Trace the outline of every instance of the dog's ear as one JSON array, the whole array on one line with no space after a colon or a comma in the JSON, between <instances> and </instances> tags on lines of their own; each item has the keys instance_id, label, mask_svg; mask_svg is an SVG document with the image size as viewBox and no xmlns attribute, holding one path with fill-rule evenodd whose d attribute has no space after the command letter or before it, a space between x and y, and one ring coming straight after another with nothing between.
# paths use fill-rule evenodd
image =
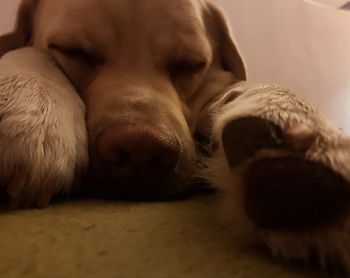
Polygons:
<instances>
[{"instance_id":1,"label":"dog's ear","mask_svg":"<svg viewBox=\"0 0 350 278\"><path fill-rule=\"evenodd\" d=\"M0 36L0 57L2 57L5 53L10 51L27 45L30 41L32 36L33 22L34 14L36 7L38 4L39 0L22 0L18 10L16 23L15 28L13 32Z\"/></svg>"},{"instance_id":2,"label":"dog's ear","mask_svg":"<svg viewBox=\"0 0 350 278\"><path fill-rule=\"evenodd\" d=\"M217 58L222 68L226 71L232 72L237 80L246 80L246 72L244 63L240 54L234 42L231 29L223 13L220 9L210 2L206 2L206 14L205 18L208 31L211 35L215 45Z\"/></svg>"}]
</instances>

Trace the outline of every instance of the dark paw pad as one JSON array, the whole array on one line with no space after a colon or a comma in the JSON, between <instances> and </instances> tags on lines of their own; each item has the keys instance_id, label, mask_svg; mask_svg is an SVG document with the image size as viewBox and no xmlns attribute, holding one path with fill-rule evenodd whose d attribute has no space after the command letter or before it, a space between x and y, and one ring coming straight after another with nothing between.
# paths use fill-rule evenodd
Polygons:
<instances>
[{"instance_id":1,"label":"dark paw pad","mask_svg":"<svg viewBox=\"0 0 350 278\"><path fill-rule=\"evenodd\" d=\"M277 149L285 147L282 130L276 125L271 122L255 117L244 117L232 121L225 126L222 137L224 149L229 163L233 168L243 163L248 159L253 157L260 149Z\"/></svg>"},{"instance_id":2,"label":"dark paw pad","mask_svg":"<svg viewBox=\"0 0 350 278\"><path fill-rule=\"evenodd\" d=\"M245 174L245 203L248 214L259 227L270 229L305 229L318 227L332 223L345 214L350 198L350 185L341 177L328 168L320 164L293 157L283 157L281 158L275 158L265 159L252 163Z\"/></svg>"},{"instance_id":3,"label":"dark paw pad","mask_svg":"<svg viewBox=\"0 0 350 278\"><path fill-rule=\"evenodd\" d=\"M244 175L245 193L245 203L248 214L259 227L274 229L305 229L318 227L335 221L345 214L350 200L350 186L345 179L321 163L312 162L305 159L305 152L317 138L317 132L302 123L298 123L283 129L271 122L257 117L244 117L231 121L224 127L222 140L225 152L230 165L233 169L242 165L247 165ZM269 151L257 156L260 150L269 150L278 151L278 157L274 157Z\"/></svg>"}]
</instances>

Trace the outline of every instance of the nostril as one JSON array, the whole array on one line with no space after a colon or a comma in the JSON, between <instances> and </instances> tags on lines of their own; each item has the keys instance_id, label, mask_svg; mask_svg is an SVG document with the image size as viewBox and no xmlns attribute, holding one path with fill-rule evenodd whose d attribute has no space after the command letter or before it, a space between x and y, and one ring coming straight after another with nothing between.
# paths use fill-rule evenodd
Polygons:
<instances>
[{"instance_id":1,"label":"nostril","mask_svg":"<svg viewBox=\"0 0 350 278\"><path fill-rule=\"evenodd\" d=\"M150 162L150 165L151 169L156 169L161 168L163 164L164 156L161 154L156 155Z\"/></svg>"},{"instance_id":2,"label":"nostril","mask_svg":"<svg viewBox=\"0 0 350 278\"><path fill-rule=\"evenodd\" d=\"M118 150L116 154L116 159L115 164L120 167L122 167L126 166L131 163L131 159L132 159L131 155L128 151L124 150Z\"/></svg>"},{"instance_id":3,"label":"nostril","mask_svg":"<svg viewBox=\"0 0 350 278\"><path fill-rule=\"evenodd\" d=\"M180 157L181 149L180 143L175 136L166 130L144 124L126 124L124 125L106 129L98 138L96 147L99 160L107 166L106 172L116 184L121 183L134 186L137 185L153 184L169 176L176 167Z\"/></svg>"},{"instance_id":4,"label":"nostril","mask_svg":"<svg viewBox=\"0 0 350 278\"><path fill-rule=\"evenodd\" d=\"M155 155L151 161L150 160L150 165L151 169L171 170L175 168L177 164L179 158L177 153L173 152L168 152L170 153L163 153Z\"/></svg>"}]
</instances>

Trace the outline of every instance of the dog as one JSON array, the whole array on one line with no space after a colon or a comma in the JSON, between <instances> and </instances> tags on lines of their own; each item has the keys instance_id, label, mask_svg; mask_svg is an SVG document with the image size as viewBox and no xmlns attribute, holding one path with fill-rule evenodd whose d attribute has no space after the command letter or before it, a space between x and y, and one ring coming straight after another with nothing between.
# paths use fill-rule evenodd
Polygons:
<instances>
[{"instance_id":1,"label":"dog","mask_svg":"<svg viewBox=\"0 0 350 278\"><path fill-rule=\"evenodd\" d=\"M222 14L215 6L206 2L181 0L170 3L163 1L142 1L136 5L131 1L40 1L24 0L20 6L16 30L12 33L0 38L0 56L10 50L29 45L44 50L54 57L85 103L87 111L86 121L89 140L89 151L90 161L88 174L89 187L108 196L131 196L135 198L168 198L181 195L190 189L192 181L190 169L196 160L196 150L193 135L196 131L196 123L201 104L213 97L207 93L200 93L200 87L207 83L220 79L220 86L225 86L241 79L245 79L245 69L241 58L231 38L229 30ZM162 21L153 20L160 14L164 14Z\"/></svg>"},{"instance_id":2,"label":"dog","mask_svg":"<svg viewBox=\"0 0 350 278\"><path fill-rule=\"evenodd\" d=\"M226 212L235 224L234 230L253 235L253 239L264 243L277 255L287 258L308 258L315 249L320 262L336 257L344 265L349 266L349 252L340 246L349 242L346 230L350 175L349 164L349 140L326 121L314 109L287 90L271 86L250 86L246 84L246 69L223 13L213 4L204 0L178 0L174 1L152 0L133 1L127 0L84 0L77 1L23 0L19 10L16 28L12 33L0 37L0 55L6 64L14 63L17 71L23 67L14 62L29 55L35 57L31 70L38 71L40 76L35 77L41 85L45 83L45 72L50 68L56 77L60 73L51 68L56 65L62 75L51 80L53 89L48 97L48 103L56 104L56 109L48 109L56 120L53 130L50 120L43 125L33 125L34 132L25 133L32 146L37 146L37 137L33 136L40 128L44 136L55 139L56 145L49 139L41 155L34 156L24 153L19 143L14 145L9 155L22 156L19 168L2 166L1 181L4 191L17 201L19 207L24 203L47 204L52 196L61 190L68 192L78 183L91 193L115 198L152 199L168 199L183 196L197 189L196 180L200 178L226 191ZM60 166L59 176L67 177L63 182L39 168L35 175L23 174L44 161L48 152L50 159L47 165ZM7 136L3 142L15 142L20 138L2 130L12 130L19 118L14 116L7 125L0 125L0 131ZM81 172L85 174L82 182L76 182ZM58 151L61 143L69 151ZM66 94L57 86L61 81ZM331 243L336 238L337 248ZM16 50L27 46L31 49Z\"/></svg>"}]
</instances>

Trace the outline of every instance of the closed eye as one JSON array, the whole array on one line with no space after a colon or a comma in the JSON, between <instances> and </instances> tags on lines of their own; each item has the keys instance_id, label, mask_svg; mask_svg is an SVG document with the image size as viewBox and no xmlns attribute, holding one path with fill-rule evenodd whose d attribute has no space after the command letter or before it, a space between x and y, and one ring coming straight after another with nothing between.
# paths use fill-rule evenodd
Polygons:
<instances>
[{"instance_id":1,"label":"closed eye","mask_svg":"<svg viewBox=\"0 0 350 278\"><path fill-rule=\"evenodd\" d=\"M207 63L206 61L200 61L194 62L192 61L180 60L169 65L169 69L171 73L171 74L180 75L193 75L202 71L206 67Z\"/></svg>"},{"instance_id":2,"label":"closed eye","mask_svg":"<svg viewBox=\"0 0 350 278\"><path fill-rule=\"evenodd\" d=\"M78 62L83 63L91 67L94 67L100 60L95 56L89 53L85 50L83 48L73 47L64 47L54 44L50 44L49 47L50 50L58 52L63 55L67 58Z\"/></svg>"}]
</instances>

